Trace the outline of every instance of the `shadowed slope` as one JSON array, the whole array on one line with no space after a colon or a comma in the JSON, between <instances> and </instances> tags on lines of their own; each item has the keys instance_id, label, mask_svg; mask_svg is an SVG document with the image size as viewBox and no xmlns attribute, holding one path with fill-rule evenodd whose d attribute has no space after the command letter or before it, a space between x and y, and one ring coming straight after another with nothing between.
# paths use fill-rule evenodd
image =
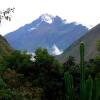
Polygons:
<instances>
[{"instance_id":1,"label":"shadowed slope","mask_svg":"<svg viewBox=\"0 0 100 100\"><path fill-rule=\"evenodd\" d=\"M81 41L83 41L85 44L85 60L87 60L93 57L97 54L96 45L96 41L99 40L100 40L100 24L99 24L93 28L88 32L87 33L87 34L82 37L71 45L68 49L66 49L62 55L57 56L57 59L61 61L62 62L64 62L68 56L72 56L76 58L76 60L79 60L79 46Z\"/></svg>"}]
</instances>

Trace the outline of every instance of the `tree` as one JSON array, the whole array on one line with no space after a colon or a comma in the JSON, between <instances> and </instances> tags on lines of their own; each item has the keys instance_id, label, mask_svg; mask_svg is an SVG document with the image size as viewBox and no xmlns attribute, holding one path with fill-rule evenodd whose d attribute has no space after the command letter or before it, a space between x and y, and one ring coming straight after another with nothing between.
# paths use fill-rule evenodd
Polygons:
<instances>
[{"instance_id":1,"label":"tree","mask_svg":"<svg viewBox=\"0 0 100 100\"><path fill-rule=\"evenodd\" d=\"M14 9L16 8L7 8L6 10L0 11L0 23L1 23L3 19L10 21L11 21L11 15L9 14L14 13Z\"/></svg>"},{"instance_id":2,"label":"tree","mask_svg":"<svg viewBox=\"0 0 100 100\"><path fill-rule=\"evenodd\" d=\"M75 67L75 58L71 56L70 55L67 59L67 60L64 64L65 70L73 69L72 68L74 65Z\"/></svg>"},{"instance_id":3,"label":"tree","mask_svg":"<svg viewBox=\"0 0 100 100\"><path fill-rule=\"evenodd\" d=\"M50 56L47 50L47 49L38 48L35 53L37 55L35 57L36 61L35 62L38 67L39 65L39 67L44 69L45 67L45 71L49 70L48 71L52 70L52 68L57 70L55 71L57 71L61 70L61 66L62 66L51 54ZM42 66L43 66L43 67L42 68Z\"/></svg>"},{"instance_id":4,"label":"tree","mask_svg":"<svg viewBox=\"0 0 100 100\"><path fill-rule=\"evenodd\" d=\"M44 49L40 48L36 50L35 54L37 55L35 57L36 61L35 59L36 68L35 72L37 74L35 74L36 76L34 80L33 81L33 86L37 87L35 86L42 87L44 91L44 93L45 95L43 99L52 100L57 100L55 99L59 100L60 96L61 97L63 98L64 97L60 95L63 95L62 89L63 87L63 83L62 79L63 73L63 68L62 64L60 64L51 54L50 56L47 50L48 49ZM61 100L63 100L62 98Z\"/></svg>"},{"instance_id":5,"label":"tree","mask_svg":"<svg viewBox=\"0 0 100 100\"><path fill-rule=\"evenodd\" d=\"M9 68L17 70L22 70L20 69L24 70L31 65L32 61L30 60L31 56L31 55L26 54L25 52L21 53L22 52L15 50L17 51L14 51L10 54L12 55L5 56L4 59L5 57L4 66L10 67Z\"/></svg>"}]
</instances>

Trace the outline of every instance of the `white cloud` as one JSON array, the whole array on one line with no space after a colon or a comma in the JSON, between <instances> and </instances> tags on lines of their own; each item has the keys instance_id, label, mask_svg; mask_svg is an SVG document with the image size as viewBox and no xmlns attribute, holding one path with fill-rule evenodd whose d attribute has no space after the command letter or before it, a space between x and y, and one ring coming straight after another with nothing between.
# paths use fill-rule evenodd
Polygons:
<instances>
[{"instance_id":1,"label":"white cloud","mask_svg":"<svg viewBox=\"0 0 100 100\"><path fill-rule=\"evenodd\" d=\"M54 15L58 15L65 19L67 19L68 22L72 21L76 21L85 25L91 25L93 26L99 23L100 21L100 12L99 14L100 6L100 0L0 0L0 9L6 9L8 7L15 7L15 14L14 14L11 22L9 24L8 22L3 24L1 28L0 26L0 30L1 34L4 34L10 31L14 30L23 25L27 23L29 23L35 19L42 14L47 13Z\"/></svg>"},{"instance_id":2,"label":"white cloud","mask_svg":"<svg viewBox=\"0 0 100 100\"><path fill-rule=\"evenodd\" d=\"M55 43L52 48L52 53L50 54L55 55L59 55L63 53L64 52L60 50L56 45Z\"/></svg>"}]
</instances>

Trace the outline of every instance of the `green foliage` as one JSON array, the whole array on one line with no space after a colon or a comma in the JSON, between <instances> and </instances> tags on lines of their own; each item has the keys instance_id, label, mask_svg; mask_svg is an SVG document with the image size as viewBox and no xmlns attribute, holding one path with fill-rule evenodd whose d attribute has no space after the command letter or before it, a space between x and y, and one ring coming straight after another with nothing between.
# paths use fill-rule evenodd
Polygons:
<instances>
[{"instance_id":1,"label":"green foliage","mask_svg":"<svg viewBox=\"0 0 100 100\"><path fill-rule=\"evenodd\" d=\"M0 72L2 72L6 70L6 67L2 66L0 66Z\"/></svg>"},{"instance_id":2,"label":"green foliage","mask_svg":"<svg viewBox=\"0 0 100 100\"><path fill-rule=\"evenodd\" d=\"M0 100L13 100L13 96L12 93L10 89L3 89L1 90L0 91Z\"/></svg>"},{"instance_id":3,"label":"green foliage","mask_svg":"<svg viewBox=\"0 0 100 100\"><path fill-rule=\"evenodd\" d=\"M2 78L0 76L0 89L2 89L6 87L6 84Z\"/></svg>"},{"instance_id":4,"label":"green foliage","mask_svg":"<svg viewBox=\"0 0 100 100\"><path fill-rule=\"evenodd\" d=\"M100 63L100 56L98 56L100 55L96 56L94 60L95 60L96 65L98 65L99 67Z\"/></svg>"},{"instance_id":5,"label":"green foliage","mask_svg":"<svg viewBox=\"0 0 100 100\"><path fill-rule=\"evenodd\" d=\"M34 100L41 100L41 98L43 94L43 89L38 87L35 87L34 90Z\"/></svg>"},{"instance_id":6,"label":"green foliage","mask_svg":"<svg viewBox=\"0 0 100 100\"><path fill-rule=\"evenodd\" d=\"M39 68L40 69L44 69L48 71L52 70L53 71L59 71L57 72L61 71L62 73L63 70L61 62L60 64L56 59L55 60L53 56L49 55L48 51L46 50L48 49L44 49L40 48L36 50L35 55L36 53L35 60L36 58L35 62L36 64Z\"/></svg>"},{"instance_id":7,"label":"green foliage","mask_svg":"<svg viewBox=\"0 0 100 100\"><path fill-rule=\"evenodd\" d=\"M5 38L0 35L0 63L1 65L4 60L4 56L6 56L10 54L13 50L12 49L8 43Z\"/></svg>"},{"instance_id":8,"label":"green foliage","mask_svg":"<svg viewBox=\"0 0 100 100\"><path fill-rule=\"evenodd\" d=\"M30 61L30 59L31 55L27 55L25 52L13 51L8 55L3 56L5 60L2 60L2 62L0 65L0 77L1 75L0 82L0 100L65 100L65 96L67 100L99 100L100 96L100 91L99 93L100 87L100 70L99 72L100 63L99 56L98 56L94 59L92 59L88 62L84 62L84 43L81 43L80 46L80 64L78 64L76 63L74 58L70 56L66 63L63 64L63 65L56 60L53 56L49 55L47 49L44 49L40 48L36 50L35 62ZM64 79L65 80L65 87L64 85ZM64 73L64 77L63 75ZM80 93L79 91L80 89Z\"/></svg>"},{"instance_id":9,"label":"green foliage","mask_svg":"<svg viewBox=\"0 0 100 100\"><path fill-rule=\"evenodd\" d=\"M36 50L35 63L36 66L35 71L36 74L34 75L36 76L34 80L33 81L33 86L38 86L43 88L44 90L45 98L47 98L47 100L54 100L58 97L56 97L57 95L61 96L62 92L61 93L62 89L61 91L62 85L63 87L62 80L63 68L62 64L61 64L56 60L55 60L53 56L49 55L49 54L46 49L42 49L40 48Z\"/></svg>"},{"instance_id":10,"label":"green foliage","mask_svg":"<svg viewBox=\"0 0 100 100\"><path fill-rule=\"evenodd\" d=\"M68 65L70 66L74 66L75 64L75 58L71 56L69 56L67 62Z\"/></svg>"},{"instance_id":11,"label":"green foliage","mask_svg":"<svg viewBox=\"0 0 100 100\"><path fill-rule=\"evenodd\" d=\"M2 74L6 71L7 67L0 65L0 74L2 77Z\"/></svg>"},{"instance_id":12,"label":"green foliage","mask_svg":"<svg viewBox=\"0 0 100 100\"><path fill-rule=\"evenodd\" d=\"M7 66L12 69L17 69L15 70L20 69L24 70L25 68L30 66L31 64L31 60L30 62L31 55L25 54L27 53L22 53L19 51L14 51L10 54L12 55L5 56L4 66Z\"/></svg>"},{"instance_id":13,"label":"green foliage","mask_svg":"<svg viewBox=\"0 0 100 100\"><path fill-rule=\"evenodd\" d=\"M35 60L36 58L36 64L40 65L46 63L48 64L52 62L50 61L53 61L54 58L51 56L49 54L47 50L47 49L38 48L35 53L36 55Z\"/></svg>"},{"instance_id":14,"label":"green foliage","mask_svg":"<svg viewBox=\"0 0 100 100\"><path fill-rule=\"evenodd\" d=\"M32 100L31 96L32 97L28 92L25 91L21 92L19 92L14 90L8 89L4 89L0 90L0 100Z\"/></svg>"},{"instance_id":15,"label":"green foliage","mask_svg":"<svg viewBox=\"0 0 100 100\"><path fill-rule=\"evenodd\" d=\"M64 69L65 71L69 70L70 73L73 69L74 70L76 64L75 63L75 58L71 56L70 55L67 59L67 60L64 64Z\"/></svg>"},{"instance_id":16,"label":"green foliage","mask_svg":"<svg viewBox=\"0 0 100 100\"><path fill-rule=\"evenodd\" d=\"M100 56L99 55L95 57L92 63L90 63L90 67L89 70L93 71L91 72L96 74L100 73Z\"/></svg>"},{"instance_id":17,"label":"green foliage","mask_svg":"<svg viewBox=\"0 0 100 100\"><path fill-rule=\"evenodd\" d=\"M99 50L100 52L100 40L98 40L96 44L98 52Z\"/></svg>"}]
</instances>

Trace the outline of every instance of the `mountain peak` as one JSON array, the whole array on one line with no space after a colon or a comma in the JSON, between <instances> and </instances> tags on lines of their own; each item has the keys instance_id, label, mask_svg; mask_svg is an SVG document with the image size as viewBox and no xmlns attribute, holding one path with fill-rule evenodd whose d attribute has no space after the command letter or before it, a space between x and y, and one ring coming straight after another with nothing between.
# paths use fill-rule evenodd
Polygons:
<instances>
[{"instance_id":1,"label":"mountain peak","mask_svg":"<svg viewBox=\"0 0 100 100\"><path fill-rule=\"evenodd\" d=\"M40 17L42 21L46 22L50 24L53 22L54 18L52 15L48 14L42 14Z\"/></svg>"},{"instance_id":2,"label":"mountain peak","mask_svg":"<svg viewBox=\"0 0 100 100\"><path fill-rule=\"evenodd\" d=\"M80 38L82 36L88 31L87 28L81 25L76 25L73 23L68 23L66 22L65 24L65 19L64 21L61 17L54 15L54 16L47 14L43 14L41 15L35 20L31 23L30 24L26 24L26 25L13 32L9 33L5 36L6 38L13 48L20 50L27 50L29 52L34 52L37 48L41 47L46 48L48 48L48 50L51 54L53 50L53 54L59 55L62 51L60 52L59 47L62 50L64 50L66 48L76 40ZM57 45L52 45L55 44Z\"/></svg>"}]
</instances>

